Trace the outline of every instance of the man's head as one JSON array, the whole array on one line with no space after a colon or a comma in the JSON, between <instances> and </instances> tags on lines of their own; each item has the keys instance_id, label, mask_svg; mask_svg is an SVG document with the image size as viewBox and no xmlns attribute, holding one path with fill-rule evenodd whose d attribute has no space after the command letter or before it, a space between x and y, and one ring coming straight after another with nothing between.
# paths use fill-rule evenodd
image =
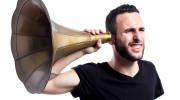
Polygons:
<instances>
[{"instance_id":1,"label":"man's head","mask_svg":"<svg viewBox=\"0 0 180 100\"><path fill-rule=\"evenodd\" d=\"M110 12L106 19L106 31L112 33L112 37L113 37L112 41L114 51L117 52L120 56L125 58L130 61L135 61L140 59L143 57L144 49L145 36L144 32L144 28L142 20L139 14L139 12L135 6L126 4L127 5L123 5L115 9Z\"/></svg>"}]
</instances>

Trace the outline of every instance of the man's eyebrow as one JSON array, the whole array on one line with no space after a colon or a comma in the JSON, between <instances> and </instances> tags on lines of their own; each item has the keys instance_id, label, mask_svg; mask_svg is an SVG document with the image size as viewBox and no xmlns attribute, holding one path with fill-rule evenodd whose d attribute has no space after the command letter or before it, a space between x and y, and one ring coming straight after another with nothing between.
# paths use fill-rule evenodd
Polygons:
<instances>
[{"instance_id":1,"label":"man's eyebrow","mask_svg":"<svg viewBox=\"0 0 180 100\"><path fill-rule=\"evenodd\" d=\"M131 32L135 32L135 28L134 28L130 27L132 28L127 28L123 31L126 33ZM141 27L137 30L142 31L146 30L145 29L145 27Z\"/></svg>"},{"instance_id":2,"label":"man's eyebrow","mask_svg":"<svg viewBox=\"0 0 180 100\"><path fill-rule=\"evenodd\" d=\"M135 28L128 28L124 30L125 33L130 32L134 32L135 30Z\"/></svg>"}]
</instances>

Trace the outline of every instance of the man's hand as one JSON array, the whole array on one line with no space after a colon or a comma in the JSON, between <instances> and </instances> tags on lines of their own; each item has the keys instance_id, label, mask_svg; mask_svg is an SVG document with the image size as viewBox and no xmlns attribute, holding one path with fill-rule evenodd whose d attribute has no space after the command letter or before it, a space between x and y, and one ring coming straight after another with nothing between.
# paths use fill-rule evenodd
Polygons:
<instances>
[{"instance_id":1,"label":"man's hand","mask_svg":"<svg viewBox=\"0 0 180 100\"><path fill-rule=\"evenodd\" d=\"M100 39L99 39L96 44L96 46L88 47L84 49L83 50L84 54L89 54L97 51L98 49L99 51L99 47L100 49L102 44ZM89 33L93 35L97 35L101 33L103 33L102 29L96 30L98 29L91 30L93 29L85 29L84 31Z\"/></svg>"}]
</instances>

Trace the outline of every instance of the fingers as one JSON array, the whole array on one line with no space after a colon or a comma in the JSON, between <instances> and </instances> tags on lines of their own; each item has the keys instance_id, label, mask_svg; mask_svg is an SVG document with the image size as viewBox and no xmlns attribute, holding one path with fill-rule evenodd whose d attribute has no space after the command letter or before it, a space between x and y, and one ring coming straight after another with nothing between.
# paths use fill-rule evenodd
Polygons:
<instances>
[{"instance_id":1,"label":"fingers","mask_svg":"<svg viewBox=\"0 0 180 100\"><path fill-rule=\"evenodd\" d=\"M101 29L98 30L100 31L98 32L103 33L103 30Z\"/></svg>"},{"instance_id":2,"label":"fingers","mask_svg":"<svg viewBox=\"0 0 180 100\"><path fill-rule=\"evenodd\" d=\"M96 46L94 47L88 47L84 49L83 48L83 52L84 54L88 54L98 51L100 49L102 44L101 45L101 41L100 38L97 42Z\"/></svg>"},{"instance_id":3,"label":"fingers","mask_svg":"<svg viewBox=\"0 0 180 100\"><path fill-rule=\"evenodd\" d=\"M85 29L84 31L92 34L93 35L97 35L104 32L103 31L102 29Z\"/></svg>"},{"instance_id":4,"label":"fingers","mask_svg":"<svg viewBox=\"0 0 180 100\"><path fill-rule=\"evenodd\" d=\"M102 44L102 43L100 38L97 42L97 46L96 44L97 49L101 48Z\"/></svg>"},{"instance_id":5,"label":"fingers","mask_svg":"<svg viewBox=\"0 0 180 100\"><path fill-rule=\"evenodd\" d=\"M88 54L94 52L95 52L101 48L102 44L101 39L99 39L96 44L95 46L91 47L88 48L84 50L86 54L87 52ZM97 35L104 32L103 31L102 29L97 30L99 29L85 29L84 31L89 33L93 35Z\"/></svg>"},{"instance_id":6,"label":"fingers","mask_svg":"<svg viewBox=\"0 0 180 100\"><path fill-rule=\"evenodd\" d=\"M104 32L103 31L102 29L85 29L84 31L89 33L93 35L97 35ZM102 42L101 44L101 39L99 39L96 44L95 50L96 49L97 49L101 48Z\"/></svg>"}]
</instances>

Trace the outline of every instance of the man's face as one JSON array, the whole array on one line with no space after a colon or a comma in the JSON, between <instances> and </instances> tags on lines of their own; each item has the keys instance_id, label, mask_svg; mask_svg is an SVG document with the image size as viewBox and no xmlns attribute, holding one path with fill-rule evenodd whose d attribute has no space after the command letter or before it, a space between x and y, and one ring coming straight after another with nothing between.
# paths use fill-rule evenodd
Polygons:
<instances>
[{"instance_id":1,"label":"man's face","mask_svg":"<svg viewBox=\"0 0 180 100\"><path fill-rule=\"evenodd\" d=\"M143 23L141 18L139 14L135 12L131 13L126 13L117 15L116 20L116 31L117 33L115 37L115 48L119 55L129 60L130 61L135 61L141 59L143 56L145 44L145 35Z\"/></svg>"}]
</instances>

